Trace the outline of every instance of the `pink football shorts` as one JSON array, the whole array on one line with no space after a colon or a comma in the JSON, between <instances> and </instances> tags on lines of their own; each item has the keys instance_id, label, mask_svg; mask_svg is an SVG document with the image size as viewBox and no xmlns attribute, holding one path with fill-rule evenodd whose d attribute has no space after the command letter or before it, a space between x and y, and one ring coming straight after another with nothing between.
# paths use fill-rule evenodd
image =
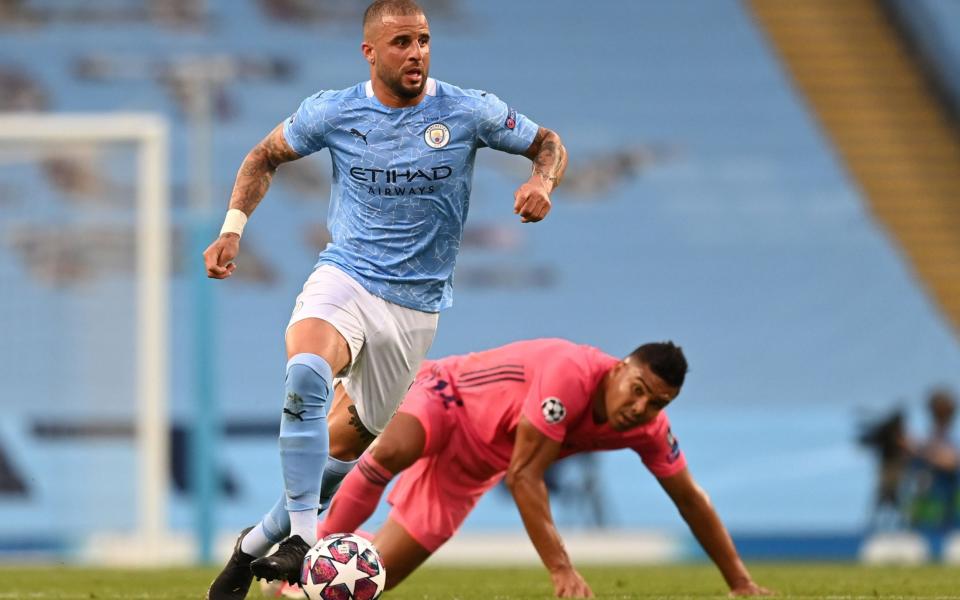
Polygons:
<instances>
[{"instance_id":1,"label":"pink football shorts","mask_svg":"<svg viewBox=\"0 0 960 600\"><path fill-rule=\"evenodd\" d=\"M393 508L389 516L399 524L420 544L432 553L453 536L483 494L497 484L504 475L504 470L490 465L482 459L482 449L478 449L467 424L462 421L462 410L449 383L437 385L448 380L438 365L424 364L398 411L415 416L427 432L423 456L398 477L388 499Z\"/></svg>"}]
</instances>

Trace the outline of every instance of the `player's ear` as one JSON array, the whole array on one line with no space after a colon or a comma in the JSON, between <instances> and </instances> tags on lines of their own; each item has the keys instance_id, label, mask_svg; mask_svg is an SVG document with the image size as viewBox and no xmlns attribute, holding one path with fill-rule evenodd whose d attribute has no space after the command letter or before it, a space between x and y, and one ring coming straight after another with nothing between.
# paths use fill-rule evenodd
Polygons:
<instances>
[{"instance_id":1,"label":"player's ear","mask_svg":"<svg viewBox=\"0 0 960 600\"><path fill-rule=\"evenodd\" d=\"M373 46L365 41L361 43L361 51L364 56L364 58L369 64L373 65L375 62L375 56Z\"/></svg>"}]
</instances>

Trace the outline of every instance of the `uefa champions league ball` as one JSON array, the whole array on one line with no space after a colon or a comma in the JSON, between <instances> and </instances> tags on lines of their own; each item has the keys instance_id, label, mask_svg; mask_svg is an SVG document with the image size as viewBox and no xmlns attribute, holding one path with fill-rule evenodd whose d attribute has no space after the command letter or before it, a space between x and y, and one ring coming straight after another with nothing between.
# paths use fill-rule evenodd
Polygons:
<instances>
[{"instance_id":1,"label":"uefa champions league ball","mask_svg":"<svg viewBox=\"0 0 960 600\"><path fill-rule=\"evenodd\" d=\"M374 546L366 539L352 534L332 534L320 540L305 556L301 574L301 587L304 594L309 600L373 600L379 597L385 586L385 571L378 553Z\"/></svg>"}]
</instances>

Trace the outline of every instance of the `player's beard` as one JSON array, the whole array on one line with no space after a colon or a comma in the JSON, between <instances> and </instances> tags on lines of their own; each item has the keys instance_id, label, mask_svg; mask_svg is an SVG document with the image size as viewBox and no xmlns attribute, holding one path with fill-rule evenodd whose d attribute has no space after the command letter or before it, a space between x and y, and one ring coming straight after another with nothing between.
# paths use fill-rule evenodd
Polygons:
<instances>
[{"instance_id":1,"label":"player's beard","mask_svg":"<svg viewBox=\"0 0 960 600\"><path fill-rule=\"evenodd\" d=\"M428 75L426 66L425 65L421 67L422 74L420 84L413 88L405 86L402 81L404 76L402 71L395 75L391 73L384 73L378 69L378 74L382 82L386 84L389 89L399 97L410 100L417 97L423 92L427 79Z\"/></svg>"}]
</instances>

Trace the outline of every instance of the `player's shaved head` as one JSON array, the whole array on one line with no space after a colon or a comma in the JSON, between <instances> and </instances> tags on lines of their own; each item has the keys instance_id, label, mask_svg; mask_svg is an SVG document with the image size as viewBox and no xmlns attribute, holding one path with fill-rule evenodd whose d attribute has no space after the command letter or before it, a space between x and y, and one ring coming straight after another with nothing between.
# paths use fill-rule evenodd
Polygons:
<instances>
[{"instance_id":1,"label":"player's shaved head","mask_svg":"<svg viewBox=\"0 0 960 600\"><path fill-rule=\"evenodd\" d=\"M677 346L672 341L649 343L639 346L627 359L648 365L651 370L666 383L678 389L682 387L688 368L688 364L681 347Z\"/></svg>"},{"instance_id":2,"label":"player's shaved head","mask_svg":"<svg viewBox=\"0 0 960 600\"><path fill-rule=\"evenodd\" d=\"M426 17L419 5L412 0L376 0L367 8L364 18L364 37L361 47L365 60L369 63L374 94L385 104L395 107L409 106L420 101L424 95L429 74L430 58L430 30Z\"/></svg>"},{"instance_id":3,"label":"player's shaved head","mask_svg":"<svg viewBox=\"0 0 960 600\"><path fill-rule=\"evenodd\" d=\"M367 38L371 27L378 25L383 21L384 17L397 16L416 16L425 15L423 10L414 0L376 0L369 5L364 14L363 23L363 27L364 37Z\"/></svg>"}]
</instances>

